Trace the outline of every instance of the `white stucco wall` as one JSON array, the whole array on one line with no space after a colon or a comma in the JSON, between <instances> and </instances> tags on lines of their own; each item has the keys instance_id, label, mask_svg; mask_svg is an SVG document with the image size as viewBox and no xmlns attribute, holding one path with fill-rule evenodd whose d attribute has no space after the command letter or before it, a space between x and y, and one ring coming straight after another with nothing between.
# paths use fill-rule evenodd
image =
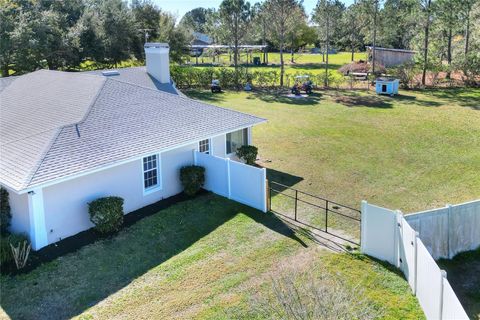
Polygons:
<instances>
[{"instance_id":1,"label":"white stucco wall","mask_svg":"<svg viewBox=\"0 0 480 320\"><path fill-rule=\"evenodd\" d=\"M11 209L12 218L11 223L10 230L15 233L23 233L28 234L30 225L29 222L29 213L28 198L28 194L23 194L19 195L12 190L5 187L9 194L9 201Z\"/></svg>"},{"instance_id":2,"label":"white stucco wall","mask_svg":"<svg viewBox=\"0 0 480 320\"><path fill-rule=\"evenodd\" d=\"M181 192L182 188L179 179L179 171L182 166L193 164L193 151L197 148L197 143L160 154L162 189L144 196L142 160L137 160L98 172L44 188L44 201L48 242L52 243L90 228L93 226L89 219L88 210L88 202L104 196L118 196L124 199L124 211L127 213Z\"/></svg>"}]
</instances>

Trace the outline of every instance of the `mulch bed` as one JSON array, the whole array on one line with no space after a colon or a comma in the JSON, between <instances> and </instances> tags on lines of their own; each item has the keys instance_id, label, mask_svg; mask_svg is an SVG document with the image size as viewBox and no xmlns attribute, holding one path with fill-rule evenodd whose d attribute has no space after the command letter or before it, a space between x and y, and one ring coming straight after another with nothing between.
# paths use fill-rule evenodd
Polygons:
<instances>
[{"instance_id":1,"label":"mulch bed","mask_svg":"<svg viewBox=\"0 0 480 320\"><path fill-rule=\"evenodd\" d=\"M92 228L79 233L47 246L37 251L31 251L26 266L18 271L14 264L10 265L2 265L1 272L3 274L15 275L29 272L36 268L43 263L49 262L59 257L76 251L87 245L94 243L97 241L117 236L114 234L106 236L98 233ZM177 203L191 199L193 198L181 193L162 200L129 213L124 216L124 223L120 231L134 224L138 221L144 218L152 215ZM203 190L199 192L198 196L209 193Z\"/></svg>"}]
</instances>

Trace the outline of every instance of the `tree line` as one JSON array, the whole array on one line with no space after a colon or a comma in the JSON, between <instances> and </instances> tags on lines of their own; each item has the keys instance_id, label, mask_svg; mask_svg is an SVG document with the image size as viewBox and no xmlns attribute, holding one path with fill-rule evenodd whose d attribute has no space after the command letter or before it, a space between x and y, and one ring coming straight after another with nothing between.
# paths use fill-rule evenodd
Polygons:
<instances>
[{"instance_id":1,"label":"tree line","mask_svg":"<svg viewBox=\"0 0 480 320\"><path fill-rule=\"evenodd\" d=\"M0 68L2 76L8 76L11 72L20 73L32 71L41 68L70 70L78 68L81 62L90 61L101 67L115 66L122 61L133 58L144 60L143 45L145 40L168 42L171 47L172 54L171 58L175 61L180 61L184 47L190 40L188 32L177 25L175 16L162 10L149 1L134 0L130 3L120 0L70 0L66 1L46 0L0 0Z\"/></svg>"},{"instance_id":2,"label":"tree line","mask_svg":"<svg viewBox=\"0 0 480 320\"><path fill-rule=\"evenodd\" d=\"M171 13L163 11L149 0L134 0L130 2L119 0L0 0L0 69L3 76L31 71L39 68L60 69L78 69L82 62L89 61L101 67L115 66L125 60L132 59L143 60L143 45L145 41L161 41L170 43L172 60L178 62L188 53L187 46L191 43L194 31L208 34L216 43L232 45L234 69L239 67L239 46L243 44L263 44L281 53L280 81L283 86L285 56L287 52L293 62L295 52L312 43L326 53L326 72L328 68L328 53L331 48L350 51L353 60L355 51L363 51L367 45L392 48L417 50L418 63L422 66L424 79L426 71L446 66L450 68L468 65L479 73L480 57L480 0L357 0L348 6L338 0L319 0L313 12L306 12L300 0L267 0L253 5L245 0L224 0L218 8L195 8L184 15L179 22Z\"/></svg>"}]
</instances>

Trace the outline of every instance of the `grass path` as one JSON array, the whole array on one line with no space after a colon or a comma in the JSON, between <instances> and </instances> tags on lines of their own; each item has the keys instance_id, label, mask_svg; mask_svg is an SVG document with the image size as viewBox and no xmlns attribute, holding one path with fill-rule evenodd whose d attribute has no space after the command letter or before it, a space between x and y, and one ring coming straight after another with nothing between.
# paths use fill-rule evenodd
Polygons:
<instances>
[{"instance_id":1,"label":"grass path","mask_svg":"<svg viewBox=\"0 0 480 320\"><path fill-rule=\"evenodd\" d=\"M407 283L396 273L376 262L360 255L334 254L294 233L289 227L273 215L266 214L214 195L210 194L186 202L180 203L144 219L110 239L102 240L40 267L25 275L1 278L2 308L5 317L16 319L64 319L74 317L82 319L118 319L159 318L178 319L183 318L210 319L253 318L259 316L251 305L251 296L267 294L271 290L270 279L285 267L329 273L342 278L346 286L365 285L367 297L377 307L385 306L385 317L391 319L416 319L424 317L416 300L411 294Z\"/></svg>"},{"instance_id":2,"label":"grass path","mask_svg":"<svg viewBox=\"0 0 480 320\"><path fill-rule=\"evenodd\" d=\"M358 208L363 198L374 204L401 209L404 213L480 198L480 89L449 89L419 92L413 91L402 91L400 96L394 98L378 96L357 91L321 91L306 100L293 100L275 92L250 93L232 92L214 95L204 91L190 91L188 95L211 103L260 116L268 119L268 123L254 127L253 142L258 147L262 164L271 169L269 178Z\"/></svg>"}]
</instances>

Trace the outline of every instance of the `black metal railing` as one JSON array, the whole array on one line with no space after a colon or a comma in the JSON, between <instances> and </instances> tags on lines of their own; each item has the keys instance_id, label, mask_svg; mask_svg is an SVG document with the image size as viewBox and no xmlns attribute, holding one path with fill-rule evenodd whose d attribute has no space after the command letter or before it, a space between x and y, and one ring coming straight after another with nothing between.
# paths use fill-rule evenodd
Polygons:
<instances>
[{"instance_id":1,"label":"black metal railing","mask_svg":"<svg viewBox=\"0 0 480 320\"><path fill-rule=\"evenodd\" d=\"M269 209L273 212L278 213L300 223L343 238L343 239L356 244L359 244L361 221L361 211L357 209L339 203L322 197L317 196L307 192L298 190L274 181L269 181ZM320 225L313 225L310 221L306 221L299 217L301 213L299 207L299 203L319 210L323 214L324 222ZM272 202L272 195L281 195L289 198L294 201L293 212L293 217L283 214L281 209L275 208L275 206ZM332 219L337 221L339 218L346 219L355 224L355 230L343 230L333 229L329 223ZM352 232L358 234L358 242L351 239L346 239L338 231Z\"/></svg>"}]
</instances>

